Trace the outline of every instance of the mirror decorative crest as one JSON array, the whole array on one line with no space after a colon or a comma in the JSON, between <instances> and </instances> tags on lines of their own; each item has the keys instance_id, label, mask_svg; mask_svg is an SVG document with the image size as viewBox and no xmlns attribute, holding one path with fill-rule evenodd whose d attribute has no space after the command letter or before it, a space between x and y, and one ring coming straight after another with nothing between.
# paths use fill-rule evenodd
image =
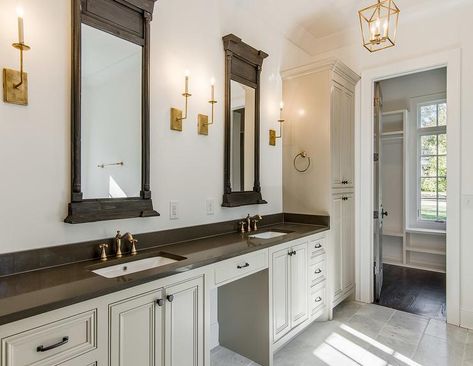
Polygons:
<instances>
[{"instance_id":1,"label":"mirror decorative crest","mask_svg":"<svg viewBox=\"0 0 473 366\"><path fill-rule=\"evenodd\" d=\"M268 203L262 198L260 180L260 77L263 61L268 55L264 52L256 49L246 44L239 38L232 34L223 37L226 61L225 66L225 128L224 173L224 193L222 206L227 207Z\"/></svg>"},{"instance_id":2,"label":"mirror decorative crest","mask_svg":"<svg viewBox=\"0 0 473 366\"><path fill-rule=\"evenodd\" d=\"M72 178L71 201L65 223L78 223L127 218L158 216L152 205L150 185L149 86L150 43L150 26L155 0L72 0L73 37L72 60Z\"/></svg>"}]
</instances>

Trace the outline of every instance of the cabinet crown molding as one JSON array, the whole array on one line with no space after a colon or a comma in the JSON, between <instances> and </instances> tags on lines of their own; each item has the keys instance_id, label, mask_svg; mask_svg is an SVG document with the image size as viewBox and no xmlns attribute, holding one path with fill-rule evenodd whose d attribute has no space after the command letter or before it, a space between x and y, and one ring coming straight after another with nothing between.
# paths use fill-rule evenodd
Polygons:
<instances>
[{"instance_id":1,"label":"cabinet crown molding","mask_svg":"<svg viewBox=\"0 0 473 366\"><path fill-rule=\"evenodd\" d=\"M337 58L327 58L304 65L288 69L281 72L281 76L283 80L286 80L310 74L325 71L331 71L338 74L349 81L355 85L362 78L352 70L346 65Z\"/></svg>"}]
</instances>

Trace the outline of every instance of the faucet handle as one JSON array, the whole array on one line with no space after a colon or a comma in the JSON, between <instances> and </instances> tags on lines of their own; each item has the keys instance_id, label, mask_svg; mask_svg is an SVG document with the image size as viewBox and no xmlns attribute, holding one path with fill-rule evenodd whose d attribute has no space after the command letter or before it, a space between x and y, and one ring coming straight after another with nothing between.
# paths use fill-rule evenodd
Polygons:
<instances>
[{"instance_id":1,"label":"faucet handle","mask_svg":"<svg viewBox=\"0 0 473 366\"><path fill-rule=\"evenodd\" d=\"M133 239L131 241L132 248L131 246L131 253L129 254L134 255L136 255L138 253L136 247L136 245L138 241L139 240Z\"/></svg>"},{"instance_id":2,"label":"faucet handle","mask_svg":"<svg viewBox=\"0 0 473 366\"><path fill-rule=\"evenodd\" d=\"M117 239L121 239L122 237L120 233L120 230L117 230L117 233L115 237Z\"/></svg>"},{"instance_id":3,"label":"faucet handle","mask_svg":"<svg viewBox=\"0 0 473 366\"><path fill-rule=\"evenodd\" d=\"M99 244L99 248L101 252L100 259L102 261L106 261L107 259L106 249L108 248L108 244L106 243L101 243L103 244Z\"/></svg>"},{"instance_id":4,"label":"faucet handle","mask_svg":"<svg viewBox=\"0 0 473 366\"><path fill-rule=\"evenodd\" d=\"M245 233L245 229L244 224L245 226L245 221L239 221L238 223L239 227L239 231L242 233Z\"/></svg>"}]
</instances>

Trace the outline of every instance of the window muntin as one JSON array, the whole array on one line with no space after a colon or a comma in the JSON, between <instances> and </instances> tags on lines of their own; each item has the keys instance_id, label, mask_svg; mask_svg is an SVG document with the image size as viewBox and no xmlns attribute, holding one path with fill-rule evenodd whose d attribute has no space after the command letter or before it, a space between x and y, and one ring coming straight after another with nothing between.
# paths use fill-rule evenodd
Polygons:
<instances>
[{"instance_id":1,"label":"window muntin","mask_svg":"<svg viewBox=\"0 0 473 366\"><path fill-rule=\"evenodd\" d=\"M442 223L446 222L447 194L447 140L446 135L447 113L447 106L445 101L437 101L420 104L418 106L418 121L417 125L418 145L418 212L417 216L418 221L425 221Z\"/></svg>"}]
</instances>

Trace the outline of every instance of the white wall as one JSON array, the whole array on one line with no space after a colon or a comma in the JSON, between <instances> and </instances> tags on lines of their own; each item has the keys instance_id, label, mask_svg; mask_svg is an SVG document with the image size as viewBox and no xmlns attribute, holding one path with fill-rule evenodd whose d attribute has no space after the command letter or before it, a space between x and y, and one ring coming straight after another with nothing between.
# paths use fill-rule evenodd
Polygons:
<instances>
[{"instance_id":1,"label":"white wall","mask_svg":"<svg viewBox=\"0 0 473 366\"><path fill-rule=\"evenodd\" d=\"M26 41L33 47L25 56L25 67L29 77L29 107L22 107L0 102L0 230L3 238L0 244L0 253L15 251L113 236L116 229L134 232L147 232L170 228L234 219L258 212L263 215L282 211L282 179L281 146L271 147L268 143L268 129L277 127L281 89L279 73L283 48L289 46L266 23L261 21L238 0L166 0L157 2L151 32L151 187L155 209L163 215L157 218L133 219L74 225L65 224L62 220L66 217L70 193L70 5L70 0L24 0ZM261 179L263 196L270 204L230 209L220 208L223 191L223 175L224 55L221 37L232 32L251 45L270 54L264 63L262 77L261 134ZM18 53L10 46L17 36L15 0L0 1L0 67L18 68ZM183 122L185 130L181 133L169 130L170 107L183 107L184 69L191 70L189 119ZM210 79L213 75L216 79L216 123L209 128L209 136L197 135L197 113L209 113ZM180 219L172 221L168 219L170 199L179 201ZM215 200L215 216L206 216L205 201L208 197Z\"/></svg>"},{"instance_id":2,"label":"white wall","mask_svg":"<svg viewBox=\"0 0 473 366\"><path fill-rule=\"evenodd\" d=\"M398 36L398 43L396 47L372 54L362 48L359 30L355 28L342 34L320 40L319 45L320 53L314 57L300 53L298 59L293 59L286 63L285 67L306 63L318 59L334 56L339 58L358 73L371 68L394 62L454 48L461 48L462 52L462 127L462 175L461 180L462 186L461 261L461 296L462 324L469 327L473 327L473 292L470 287L473 282L473 246L470 241L473 236L473 179L473 166L469 159L473 154L473 145L470 141L473 137L473 126L468 117L473 115L473 67L473 41L471 37L473 33L473 23L470 18L473 13L473 1L451 1L437 6L425 7L421 15L414 17L405 12L401 12ZM341 48L331 49L332 44L342 44ZM359 112L358 108L357 117L360 124Z\"/></svg>"}]
</instances>

